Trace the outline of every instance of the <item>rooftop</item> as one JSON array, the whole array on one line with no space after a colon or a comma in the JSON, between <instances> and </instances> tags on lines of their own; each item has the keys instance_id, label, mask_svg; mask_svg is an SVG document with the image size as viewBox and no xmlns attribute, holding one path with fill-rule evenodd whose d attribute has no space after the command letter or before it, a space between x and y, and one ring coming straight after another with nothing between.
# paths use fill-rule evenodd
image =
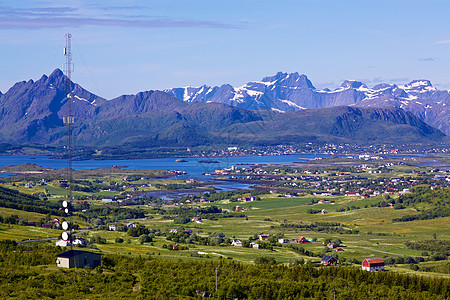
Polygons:
<instances>
[{"instance_id":1,"label":"rooftop","mask_svg":"<svg viewBox=\"0 0 450 300\"><path fill-rule=\"evenodd\" d=\"M91 254L100 255L102 254L91 252L79 250L70 250L56 255L56 257L71 257L82 254Z\"/></svg>"}]
</instances>

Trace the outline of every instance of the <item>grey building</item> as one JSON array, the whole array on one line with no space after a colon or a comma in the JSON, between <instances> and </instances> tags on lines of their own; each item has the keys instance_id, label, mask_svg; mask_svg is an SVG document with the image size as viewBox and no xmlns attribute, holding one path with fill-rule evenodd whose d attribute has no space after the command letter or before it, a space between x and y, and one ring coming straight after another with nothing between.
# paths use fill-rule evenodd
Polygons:
<instances>
[{"instance_id":1,"label":"grey building","mask_svg":"<svg viewBox=\"0 0 450 300\"><path fill-rule=\"evenodd\" d=\"M56 256L57 258L56 263L58 267L67 268L83 268L87 266L91 268L95 268L101 265L101 254L90 252L79 250L70 250L57 255Z\"/></svg>"}]
</instances>

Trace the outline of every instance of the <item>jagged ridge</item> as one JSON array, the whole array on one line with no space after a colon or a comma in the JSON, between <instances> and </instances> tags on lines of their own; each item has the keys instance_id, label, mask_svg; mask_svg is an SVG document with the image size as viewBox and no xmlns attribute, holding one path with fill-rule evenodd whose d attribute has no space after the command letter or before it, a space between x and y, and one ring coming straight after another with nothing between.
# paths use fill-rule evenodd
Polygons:
<instances>
[{"instance_id":1,"label":"jagged ridge","mask_svg":"<svg viewBox=\"0 0 450 300\"><path fill-rule=\"evenodd\" d=\"M321 90L316 88L306 76L295 73L290 74L278 72L275 76L267 77L260 81L253 81L236 88L229 85L224 85L220 87L213 87L203 86L199 88L193 87L170 89L164 91L182 100L188 102L206 102L210 101L223 103L239 107L256 110L260 109L286 112L306 109L323 108L346 105L368 107L385 107L390 106L400 108L411 112L422 120L450 135L450 95L449 91L439 91L427 80L416 80L402 86L386 83L377 85L369 89L364 83L350 80L344 81L340 87L334 90L325 89Z\"/></svg>"}]
</instances>

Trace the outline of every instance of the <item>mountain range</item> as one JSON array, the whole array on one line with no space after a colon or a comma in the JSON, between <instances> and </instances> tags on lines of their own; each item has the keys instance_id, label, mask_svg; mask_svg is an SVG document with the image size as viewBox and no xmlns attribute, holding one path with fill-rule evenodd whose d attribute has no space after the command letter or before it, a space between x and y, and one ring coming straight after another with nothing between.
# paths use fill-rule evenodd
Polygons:
<instances>
[{"instance_id":1,"label":"mountain range","mask_svg":"<svg viewBox=\"0 0 450 300\"><path fill-rule=\"evenodd\" d=\"M259 145L310 142L383 143L425 143L442 141L444 134L421 120L432 114L438 115L434 108L439 106L445 109L448 98L437 96L448 92L438 91L429 84L421 81L411 83L411 88L388 86L369 89L357 82L348 81L335 91L317 90L304 75L279 73L273 77L268 77L259 82L247 83L244 88L234 88L230 86L173 89L164 91L147 91L132 95L125 95L109 100L100 97L89 92L76 83L70 82L72 93L72 113L75 119L73 137L75 145L99 148L120 146L132 148L215 145ZM65 145L67 131L62 120L67 111L66 78L58 68L49 76L44 75L40 79L18 82L5 93L0 95L0 143L20 144ZM430 103L423 107L424 113L418 117L407 111L407 107L415 107L408 102L418 102L419 97L421 103ZM404 110L396 107L370 107L369 100L383 104L398 101L405 102ZM448 123L448 115L442 117L441 128Z\"/></svg>"},{"instance_id":2,"label":"mountain range","mask_svg":"<svg viewBox=\"0 0 450 300\"><path fill-rule=\"evenodd\" d=\"M395 107L411 112L426 123L450 135L450 91L437 90L428 80L416 80L404 85L382 83L369 88L363 82L348 80L343 82L340 87L334 90L324 89L316 89L307 76L296 73L289 74L280 72L273 76L264 78L260 81L251 81L240 87L234 87L228 84L212 87L207 86L166 89L164 91L186 102L216 102L253 110L269 110L281 112L341 106L376 107Z\"/></svg>"}]
</instances>

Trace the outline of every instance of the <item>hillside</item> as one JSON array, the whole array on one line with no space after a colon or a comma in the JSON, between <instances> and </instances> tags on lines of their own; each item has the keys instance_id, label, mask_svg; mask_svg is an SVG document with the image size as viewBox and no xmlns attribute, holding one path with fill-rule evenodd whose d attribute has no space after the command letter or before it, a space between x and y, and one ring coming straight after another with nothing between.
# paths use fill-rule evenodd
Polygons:
<instances>
[{"instance_id":1,"label":"hillside","mask_svg":"<svg viewBox=\"0 0 450 300\"><path fill-rule=\"evenodd\" d=\"M441 141L445 135L438 130L428 125L410 113L394 108L359 108L344 106L331 108L304 110L279 114L267 121L249 123L242 127L231 126L223 132L232 133L238 139L263 144L267 143L272 144L282 143L323 142L327 141L363 144L374 144L389 143L393 144L414 143L421 143L433 141Z\"/></svg>"}]
</instances>

